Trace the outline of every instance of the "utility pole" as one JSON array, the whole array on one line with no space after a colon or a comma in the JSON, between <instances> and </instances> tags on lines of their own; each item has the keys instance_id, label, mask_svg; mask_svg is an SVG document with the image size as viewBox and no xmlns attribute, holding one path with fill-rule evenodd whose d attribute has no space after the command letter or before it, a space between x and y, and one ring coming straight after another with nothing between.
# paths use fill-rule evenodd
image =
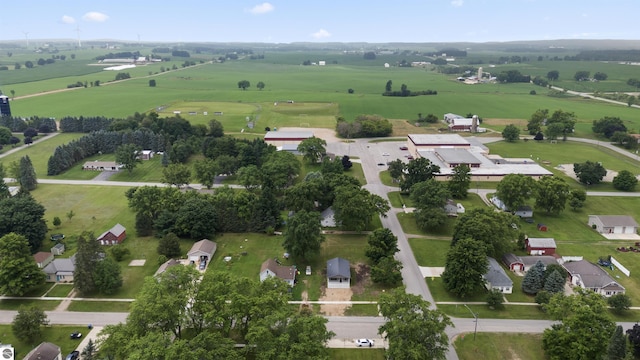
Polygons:
<instances>
[{"instance_id":1,"label":"utility pole","mask_svg":"<svg viewBox=\"0 0 640 360\"><path fill-rule=\"evenodd\" d=\"M471 310L466 304L463 304L471 313L473 315L475 324L474 331L474 341L476 338L477 329L478 319L478 315Z\"/></svg>"},{"instance_id":2,"label":"utility pole","mask_svg":"<svg viewBox=\"0 0 640 360\"><path fill-rule=\"evenodd\" d=\"M82 47L81 46L80 33L79 25L77 25L76 30L75 30L77 34L78 48Z\"/></svg>"},{"instance_id":3,"label":"utility pole","mask_svg":"<svg viewBox=\"0 0 640 360\"><path fill-rule=\"evenodd\" d=\"M29 47L29 40L28 36L29 32L23 32L24 35L26 40L26 46L28 50Z\"/></svg>"}]
</instances>

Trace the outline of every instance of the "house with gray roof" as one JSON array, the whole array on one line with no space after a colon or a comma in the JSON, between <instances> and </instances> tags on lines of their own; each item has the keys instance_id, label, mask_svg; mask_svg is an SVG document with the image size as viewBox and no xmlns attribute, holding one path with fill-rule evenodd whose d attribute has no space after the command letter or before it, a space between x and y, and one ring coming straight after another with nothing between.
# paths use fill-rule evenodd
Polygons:
<instances>
[{"instance_id":1,"label":"house with gray roof","mask_svg":"<svg viewBox=\"0 0 640 360\"><path fill-rule=\"evenodd\" d=\"M74 278L75 264L75 254L69 258L57 258L55 259L43 268L43 271L46 275L46 282L57 282L62 283L73 282Z\"/></svg>"},{"instance_id":2,"label":"house with gray roof","mask_svg":"<svg viewBox=\"0 0 640 360\"><path fill-rule=\"evenodd\" d=\"M203 239L195 243L194 244L187 254L189 260L195 263L201 260L208 261L212 258L215 253L217 248L217 244L212 241L207 239Z\"/></svg>"},{"instance_id":3,"label":"house with gray roof","mask_svg":"<svg viewBox=\"0 0 640 360\"><path fill-rule=\"evenodd\" d=\"M595 228L600 234L636 234L638 231L638 224L633 217L624 215L589 215L588 220L588 225Z\"/></svg>"},{"instance_id":4,"label":"house with gray roof","mask_svg":"<svg viewBox=\"0 0 640 360\"><path fill-rule=\"evenodd\" d=\"M177 265L181 265L181 262L177 260L173 259L170 259L165 262L159 266L159 267L154 274L155 277L159 276L165 272L170 268Z\"/></svg>"},{"instance_id":5,"label":"house with gray roof","mask_svg":"<svg viewBox=\"0 0 640 360\"><path fill-rule=\"evenodd\" d=\"M572 285L591 290L606 297L610 297L617 294L624 294L626 290L622 285L618 283L601 267L585 260L566 262L561 265L566 269L570 277L570 281Z\"/></svg>"},{"instance_id":6,"label":"house with gray roof","mask_svg":"<svg viewBox=\"0 0 640 360\"><path fill-rule=\"evenodd\" d=\"M482 276L485 281L485 287L489 290L497 289L501 292L507 294L511 294L513 289L513 281L509 277L504 270L500 265L494 258L488 257L489 262L489 266L487 272Z\"/></svg>"},{"instance_id":7,"label":"house with gray roof","mask_svg":"<svg viewBox=\"0 0 640 360\"><path fill-rule=\"evenodd\" d=\"M506 253L502 258L503 262L509 270L516 272L526 272L534 265L539 261L542 262L545 267L552 264L559 264L557 258L553 256L518 256L512 253Z\"/></svg>"},{"instance_id":8,"label":"house with gray roof","mask_svg":"<svg viewBox=\"0 0 640 360\"><path fill-rule=\"evenodd\" d=\"M260 274L259 274L261 282L265 280L270 277L276 277L285 281L288 285L293 287L295 284L296 273L297 271L294 266L287 266L278 264L274 259L269 259L262 263L261 268Z\"/></svg>"},{"instance_id":9,"label":"house with gray roof","mask_svg":"<svg viewBox=\"0 0 640 360\"><path fill-rule=\"evenodd\" d=\"M336 257L327 261L327 288L350 288L350 280L351 276L350 269L350 264L348 260L341 258Z\"/></svg>"},{"instance_id":10,"label":"house with gray roof","mask_svg":"<svg viewBox=\"0 0 640 360\"><path fill-rule=\"evenodd\" d=\"M529 254L534 255L550 255L555 253L557 247L554 238L526 238L525 243L526 250Z\"/></svg>"},{"instance_id":11,"label":"house with gray roof","mask_svg":"<svg viewBox=\"0 0 640 360\"><path fill-rule=\"evenodd\" d=\"M336 227L337 225L335 219L335 212L332 207L329 207L323 211L320 215L320 220L322 228L323 227Z\"/></svg>"},{"instance_id":12,"label":"house with gray roof","mask_svg":"<svg viewBox=\"0 0 640 360\"><path fill-rule=\"evenodd\" d=\"M60 347L52 343L48 342L43 342L29 352L23 359L26 360L61 360L62 358L61 351ZM13 357L10 358L13 359Z\"/></svg>"}]
</instances>

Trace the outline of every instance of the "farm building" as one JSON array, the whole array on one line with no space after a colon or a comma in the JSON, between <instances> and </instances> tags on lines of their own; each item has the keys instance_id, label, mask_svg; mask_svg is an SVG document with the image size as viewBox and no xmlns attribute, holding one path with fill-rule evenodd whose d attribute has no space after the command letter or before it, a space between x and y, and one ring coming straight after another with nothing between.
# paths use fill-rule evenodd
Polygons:
<instances>
[{"instance_id":1,"label":"farm building","mask_svg":"<svg viewBox=\"0 0 640 360\"><path fill-rule=\"evenodd\" d=\"M118 171L120 170L122 166L113 161L93 161L91 162L86 162L83 166L83 170L106 171Z\"/></svg>"},{"instance_id":2,"label":"farm building","mask_svg":"<svg viewBox=\"0 0 640 360\"><path fill-rule=\"evenodd\" d=\"M0 116L6 116L10 117L11 115L10 105L8 96L0 94Z\"/></svg>"},{"instance_id":3,"label":"farm building","mask_svg":"<svg viewBox=\"0 0 640 360\"><path fill-rule=\"evenodd\" d=\"M348 260L341 258L336 257L327 261L327 288L350 288L350 280L351 276L350 271L350 264Z\"/></svg>"},{"instance_id":4,"label":"farm building","mask_svg":"<svg viewBox=\"0 0 640 360\"><path fill-rule=\"evenodd\" d=\"M506 158L496 155L489 155L487 147L481 144L473 138L468 139L456 134L437 135L413 134L408 134L408 149L412 155L428 159L432 163L440 167L440 173L435 176L437 180L449 180L456 166L464 164L471 168L471 181L499 181L507 174L522 174L537 179L554 174L530 159Z\"/></svg>"},{"instance_id":5,"label":"farm building","mask_svg":"<svg viewBox=\"0 0 640 360\"><path fill-rule=\"evenodd\" d=\"M286 144L291 144L298 145L302 141L310 138L314 136L313 131L268 131L264 137L264 141L268 144L276 146L276 147L285 145Z\"/></svg>"},{"instance_id":6,"label":"farm building","mask_svg":"<svg viewBox=\"0 0 640 360\"><path fill-rule=\"evenodd\" d=\"M527 253L534 255L550 255L555 254L556 248L556 244L554 238L528 238L524 240Z\"/></svg>"},{"instance_id":7,"label":"farm building","mask_svg":"<svg viewBox=\"0 0 640 360\"><path fill-rule=\"evenodd\" d=\"M571 285L577 286L594 291L606 297L610 297L617 294L621 294L625 293L625 288L614 280L606 271L599 266L585 260L566 262L562 265L569 273Z\"/></svg>"},{"instance_id":8,"label":"farm building","mask_svg":"<svg viewBox=\"0 0 640 360\"><path fill-rule=\"evenodd\" d=\"M489 262L489 266L487 272L483 276L485 282L485 286L488 290L497 289L501 292L507 294L511 294L513 290L513 283L512 281L501 266L494 258L488 257Z\"/></svg>"},{"instance_id":9,"label":"farm building","mask_svg":"<svg viewBox=\"0 0 640 360\"><path fill-rule=\"evenodd\" d=\"M638 224L632 216L616 215L589 215L588 220L588 225L594 227L600 234L636 234L638 230Z\"/></svg>"},{"instance_id":10,"label":"farm building","mask_svg":"<svg viewBox=\"0 0 640 360\"><path fill-rule=\"evenodd\" d=\"M551 264L558 264L558 259L553 256L518 256L512 253L507 253L502 257L503 262L511 271L518 272L525 272L529 270L536 262L541 261L545 266L545 267Z\"/></svg>"},{"instance_id":11,"label":"farm building","mask_svg":"<svg viewBox=\"0 0 640 360\"><path fill-rule=\"evenodd\" d=\"M100 245L112 245L121 244L126 238L126 231L125 227L118 223L113 227L100 235L97 239L100 243Z\"/></svg>"},{"instance_id":12,"label":"farm building","mask_svg":"<svg viewBox=\"0 0 640 360\"><path fill-rule=\"evenodd\" d=\"M269 259L262 263L261 268L260 274L259 274L261 282L270 277L276 277L281 279L287 283L288 285L293 287L295 283L296 273L297 272L295 266L286 266L278 264L274 259Z\"/></svg>"}]
</instances>

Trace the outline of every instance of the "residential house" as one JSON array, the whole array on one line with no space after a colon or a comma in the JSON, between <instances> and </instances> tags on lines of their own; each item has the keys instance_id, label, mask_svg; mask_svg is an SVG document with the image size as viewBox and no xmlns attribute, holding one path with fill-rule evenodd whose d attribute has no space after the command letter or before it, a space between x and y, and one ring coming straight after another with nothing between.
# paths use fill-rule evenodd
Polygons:
<instances>
[{"instance_id":1,"label":"residential house","mask_svg":"<svg viewBox=\"0 0 640 360\"><path fill-rule=\"evenodd\" d=\"M618 283L601 267L585 260L565 262L562 266L566 269L570 276L569 280L572 285L591 290L606 297L610 297L617 294L621 294L625 293L625 289L622 285Z\"/></svg>"},{"instance_id":2,"label":"residential house","mask_svg":"<svg viewBox=\"0 0 640 360\"><path fill-rule=\"evenodd\" d=\"M32 256L34 257L34 258L39 268L43 268L54 260L54 256L53 253L49 252L38 252Z\"/></svg>"},{"instance_id":3,"label":"residential house","mask_svg":"<svg viewBox=\"0 0 640 360\"><path fill-rule=\"evenodd\" d=\"M170 259L160 265L156 272L154 274L155 277L159 276L170 268L174 266L182 264L178 261L174 259Z\"/></svg>"},{"instance_id":4,"label":"residential house","mask_svg":"<svg viewBox=\"0 0 640 360\"><path fill-rule=\"evenodd\" d=\"M212 241L207 239L203 239L195 243L194 244L187 254L189 261L196 263L200 261L208 262L212 258L215 253L217 248L217 244Z\"/></svg>"},{"instance_id":5,"label":"residential house","mask_svg":"<svg viewBox=\"0 0 640 360\"><path fill-rule=\"evenodd\" d=\"M444 207L445 213L450 217L457 217L459 213L460 214L465 212L465 208L464 207L461 203L457 203L449 198L446 203Z\"/></svg>"},{"instance_id":6,"label":"residential house","mask_svg":"<svg viewBox=\"0 0 640 360\"><path fill-rule=\"evenodd\" d=\"M100 235L97 239L101 245L114 245L121 244L126 238L126 231L125 227L118 223L113 227Z\"/></svg>"},{"instance_id":7,"label":"residential house","mask_svg":"<svg viewBox=\"0 0 640 360\"><path fill-rule=\"evenodd\" d=\"M259 274L261 282L270 277L276 277L281 279L287 283L288 285L293 287L295 284L295 280L297 271L295 266L286 266L278 264L275 259L269 259L262 263L260 274Z\"/></svg>"},{"instance_id":8,"label":"residential house","mask_svg":"<svg viewBox=\"0 0 640 360\"><path fill-rule=\"evenodd\" d=\"M487 272L482 276L485 281L485 286L489 291L496 289L503 293L507 294L511 294L513 290L513 283L512 281L501 266L494 258L488 257L489 262L489 266Z\"/></svg>"},{"instance_id":9,"label":"residential house","mask_svg":"<svg viewBox=\"0 0 640 360\"><path fill-rule=\"evenodd\" d=\"M62 283L73 282L74 278L75 264L75 254L71 258L57 258L55 259L43 268L43 271L46 275L46 282L58 282Z\"/></svg>"},{"instance_id":10,"label":"residential house","mask_svg":"<svg viewBox=\"0 0 640 360\"><path fill-rule=\"evenodd\" d=\"M51 248L51 252L54 256L57 255L62 255L65 251L65 245L62 243L57 243L56 245Z\"/></svg>"},{"instance_id":11,"label":"residential house","mask_svg":"<svg viewBox=\"0 0 640 360\"><path fill-rule=\"evenodd\" d=\"M618 215L589 215L588 220L588 225L594 227L600 234L636 234L638 230L638 224L632 216Z\"/></svg>"},{"instance_id":12,"label":"residential house","mask_svg":"<svg viewBox=\"0 0 640 360\"><path fill-rule=\"evenodd\" d=\"M119 170L122 166L113 161L89 161L91 162L86 162L83 166L83 170L106 171L119 171Z\"/></svg>"},{"instance_id":13,"label":"residential house","mask_svg":"<svg viewBox=\"0 0 640 360\"><path fill-rule=\"evenodd\" d=\"M557 247L554 238L528 238L524 240L527 253L534 255L551 255L555 253Z\"/></svg>"},{"instance_id":14,"label":"residential house","mask_svg":"<svg viewBox=\"0 0 640 360\"><path fill-rule=\"evenodd\" d=\"M551 264L558 264L557 258L553 256L518 256L512 253L507 253L502 257L503 262L509 270L516 272L525 272L529 270L537 261L541 261L545 266L545 267Z\"/></svg>"},{"instance_id":15,"label":"residential house","mask_svg":"<svg viewBox=\"0 0 640 360\"><path fill-rule=\"evenodd\" d=\"M26 360L62 360L62 356L60 347L52 343L48 342L42 342L35 348L30 351L23 359ZM4 351L3 354L3 358L9 359L13 359L13 357L4 357Z\"/></svg>"},{"instance_id":16,"label":"residential house","mask_svg":"<svg viewBox=\"0 0 640 360\"><path fill-rule=\"evenodd\" d=\"M351 279L350 265L349 261L345 259L336 257L327 261L327 288L350 288L350 277Z\"/></svg>"}]
</instances>

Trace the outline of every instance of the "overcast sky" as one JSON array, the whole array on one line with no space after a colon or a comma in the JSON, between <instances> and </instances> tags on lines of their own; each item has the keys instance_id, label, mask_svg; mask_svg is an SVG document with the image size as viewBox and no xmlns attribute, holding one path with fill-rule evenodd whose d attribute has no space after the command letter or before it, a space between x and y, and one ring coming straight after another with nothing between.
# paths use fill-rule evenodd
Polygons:
<instances>
[{"instance_id":1,"label":"overcast sky","mask_svg":"<svg viewBox=\"0 0 640 360\"><path fill-rule=\"evenodd\" d=\"M640 26L636 23L640 12L640 0L385 0L271 0L267 2L240 0L190 0L182 1L108 0L47 0L13 1L6 0L0 8L0 40L53 39L76 39L79 33L81 40L112 39L133 41L204 42L259 42L280 43L303 42L447 42L468 41L473 42L562 39L617 39L640 40Z\"/></svg>"}]
</instances>

